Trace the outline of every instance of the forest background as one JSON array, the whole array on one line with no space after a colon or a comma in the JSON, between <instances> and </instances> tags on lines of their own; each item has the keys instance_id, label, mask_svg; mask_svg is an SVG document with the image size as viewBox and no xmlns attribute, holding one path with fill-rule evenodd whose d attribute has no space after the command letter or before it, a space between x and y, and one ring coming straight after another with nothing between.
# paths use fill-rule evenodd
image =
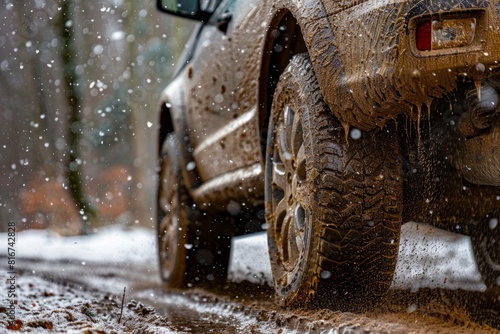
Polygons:
<instances>
[{"instance_id":1,"label":"forest background","mask_svg":"<svg viewBox=\"0 0 500 334\"><path fill-rule=\"evenodd\" d=\"M5 231L8 221L15 221L19 229L50 229L64 235L90 233L100 226L111 224L154 226L156 184L158 109L159 94L171 78L175 62L193 25L186 21L156 12L155 1L111 0L84 1L72 0L0 0L0 88L0 231Z\"/></svg>"}]
</instances>

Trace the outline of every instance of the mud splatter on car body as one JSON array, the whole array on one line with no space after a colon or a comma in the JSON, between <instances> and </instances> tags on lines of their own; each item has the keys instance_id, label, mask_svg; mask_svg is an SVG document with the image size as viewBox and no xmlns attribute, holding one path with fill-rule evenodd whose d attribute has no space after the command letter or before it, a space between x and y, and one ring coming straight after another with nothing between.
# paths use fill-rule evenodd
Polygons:
<instances>
[{"instance_id":1,"label":"mud splatter on car body","mask_svg":"<svg viewBox=\"0 0 500 334\"><path fill-rule=\"evenodd\" d=\"M385 123L403 113L416 117L424 104L430 105L433 99L442 97L456 88L458 79L465 78L478 82L496 71L500 57L500 27L497 11L499 6L487 1L441 1L432 3L417 1L317 1L251 1L224 6L215 12L206 28L199 32L201 42L190 53L190 65L178 74L177 82L164 92L161 103L168 101L173 107L164 110L172 115L175 127L184 127L189 123L189 143L201 182L209 181L218 175L263 163L260 143L256 140L266 125L273 87L273 67L281 67L296 51L308 51L325 101L337 118L347 125L364 130L384 127ZM478 17L476 42L468 47L431 51L418 51L414 40L417 23L442 17L444 12L449 18L472 13ZM233 15L225 32L218 30L216 20L227 11ZM242 194L212 198L215 206L218 198L223 204L230 197L237 199L249 196L244 188ZM484 71L477 70L476 64L484 64ZM303 36L305 45L295 46ZM180 91L186 92L187 96L181 97ZM236 129L238 124L243 126L244 130ZM299 31L290 34L292 27ZM289 53L279 58L279 53Z\"/></svg>"},{"instance_id":2,"label":"mud splatter on car body","mask_svg":"<svg viewBox=\"0 0 500 334\"><path fill-rule=\"evenodd\" d=\"M169 13L202 21L193 34L192 42L179 61L183 65L161 96L159 108L161 114L160 147L173 135L177 138L179 162L173 158L174 148L160 157L164 162L177 161L181 189L164 187L168 182L160 183L159 232L161 254L169 253L168 229L177 230L177 216L190 216L180 205L172 214L167 196L201 210L237 215L247 208L265 207L270 240L271 260L276 268L285 266L283 277L274 277L277 290L292 291L291 285L299 287L301 297L284 296L285 304L311 300L317 291L327 290L352 292L369 275L376 275L378 266L388 272L395 266L400 224L407 219L435 219L439 226L468 233L497 215L500 207L495 153L498 147L497 105L488 107L481 103L483 90L498 93L500 50L500 4L496 1L455 0L429 1L289 0L209 1L207 8L190 9L193 2L157 0L159 8ZM499 261L496 232L476 254ZM488 268L486 259L480 264L491 283L499 274L498 269ZM343 284L331 276L336 270L348 272ZM232 222L209 229L216 234L235 226ZM182 232L176 240L182 241L199 232L194 226L192 231ZM185 261L171 254L163 258L167 261ZM345 263L352 264L341 270L331 263ZM362 253L386 254L376 259ZM382 286L388 286L392 274L385 277ZM442 206L447 210L439 210L436 203L456 203ZM333 286L322 285L326 276ZM348 250L358 255L348 259ZM197 226L206 225L195 218ZM483 230L477 240L484 240ZM445 178L450 185L439 183Z\"/></svg>"}]
</instances>

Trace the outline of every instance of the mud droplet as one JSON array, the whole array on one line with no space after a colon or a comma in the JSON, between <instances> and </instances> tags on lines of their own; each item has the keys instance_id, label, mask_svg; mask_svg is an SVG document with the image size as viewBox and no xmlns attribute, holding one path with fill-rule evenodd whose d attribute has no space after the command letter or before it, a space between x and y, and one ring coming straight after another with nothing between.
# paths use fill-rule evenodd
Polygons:
<instances>
[{"instance_id":1,"label":"mud droplet","mask_svg":"<svg viewBox=\"0 0 500 334\"><path fill-rule=\"evenodd\" d=\"M474 83L476 87L477 93L478 102L479 101L481 101L481 82L476 80Z\"/></svg>"},{"instance_id":2,"label":"mud droplet","mask_svg":"<svg viewBox=\"0 0 500 334\"><path fill-rule=\"evenodd\" d=\"M349 144L350 125L349 123L345 122L341 122L342 125L344 129L345 139L346 143Z\"/></svg>"}]
</instances>

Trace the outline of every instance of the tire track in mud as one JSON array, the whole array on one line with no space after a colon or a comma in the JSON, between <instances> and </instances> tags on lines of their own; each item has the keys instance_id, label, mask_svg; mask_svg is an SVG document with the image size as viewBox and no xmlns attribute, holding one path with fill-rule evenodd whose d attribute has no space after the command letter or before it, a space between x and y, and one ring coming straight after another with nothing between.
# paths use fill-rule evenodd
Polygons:
<instances>
[{"instance_id":1,"label":"tire track in mud","mask_svg":"<svg viewBox=\"0 0 500 334\"><path fill-rule=\"evenodd\" d=\"M211 313L215 315L222 313L229 314L245 326L239 327L237 332L248 333L458 333L500 333L500 331L487 325L475 322L471 314L466 308L471 306L468 302L477 303L481 302L481 293L469 293L465 291L449 291L438 289L424 289L416 293L411 293L407 291L391 291L384 302L374 311L357 313L337 311L326 309L283 309L275 305L272 301L271 295L272 291L266 287L260 287L245 283L246 284L231 285L224 290L213 292L202 290L193 290L189 292L172 292L174 294L195 302L201 313ZM490 322L498 318L490 308L488 315Z\"/></svg>"},{"instance_id":2,"label":"tire track in mud","mask_svg":"<svg viewBox=\"0 0 500 334\"><path fill-rule=\"evenodd\" d=\"M437 289L421 289L416 292L401 290L391 290L382 303L373 311L345 312L326 309L283 309L273 304L271 287L247 283L229 283L208 291L199 289L166 291L162 287L156 271L145 268L131 268L127 266L114 266L109 264L81 263L77 261L41 261L34 259L19 259L19 269L27 275L36 275L46 280L64 285L70 284L120 296L123 291L123 286L127 286L126 301L135 300L154 307L157 313L163 316L179 333L205 333L209 331L219 333L398 333L500 333L499 312L500 308L499 291L486 293L457 290Z\"/></svg>"}]
</instances>

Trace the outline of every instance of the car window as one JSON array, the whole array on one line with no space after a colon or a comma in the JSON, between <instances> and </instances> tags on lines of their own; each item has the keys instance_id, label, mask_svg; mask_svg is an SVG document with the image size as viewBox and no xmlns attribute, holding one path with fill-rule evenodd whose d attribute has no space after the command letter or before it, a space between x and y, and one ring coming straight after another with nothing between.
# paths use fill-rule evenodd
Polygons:
<instances>
[{"instance_id":1,"label":"car window","mask_svg":"<svg viewBox=\"0 0 500 334\"><path fill-rule=\"evenodd\" d=\"M213 16L212 17L209 22L211 24L217 25L222 21L220 20L225 20L229 17L232 17L233 12L234 14L235 5L237 1L235 0L216 0L217 4L217 6Z\"/></svg>"},{"instance_id":2,"label":"car window","mask_svg":"<svg viewBox=\"0 0 500 334\"><path fill-rule=\"evenodd\" d=\"M212 12L216 9L223 0L203 0L201 4L203 6L200 8L205 8L207 11Z\"/></svg>"}]
</instances>

